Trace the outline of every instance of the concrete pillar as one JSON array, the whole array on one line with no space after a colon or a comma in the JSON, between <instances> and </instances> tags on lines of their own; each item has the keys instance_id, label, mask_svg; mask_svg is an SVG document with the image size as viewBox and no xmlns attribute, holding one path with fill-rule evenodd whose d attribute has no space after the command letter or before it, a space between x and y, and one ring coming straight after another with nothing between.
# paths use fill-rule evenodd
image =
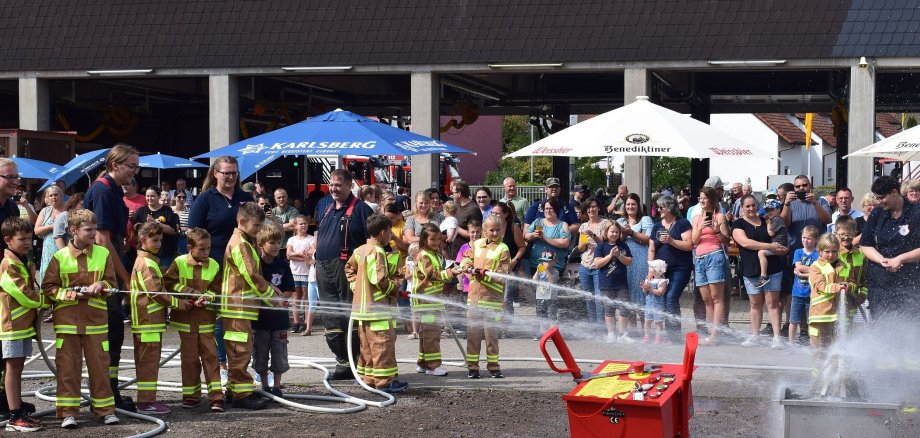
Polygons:
<instances>
[{"instance_id":1,"label":"concrete pillar","mask_svg":"<svg viewBox=\"0 0 920 438\"><path fill-rule=\"evenodd\" d=\"M209 140L210 150L214 150L239 141L239 95L236 77L227 75L209 76Z\"/></svg>"},{"instance_id":2,"label":"concrete pillar","mask_svg":"<svg viewBox=\"0 0 920 438\"><path fill-rule=\"evenodd\" d=\"M850 153L865 147L875 142L875 66L861 67L854 65L850 71L849 115L848 120L848 152ZM869 192L873 181L873 166L871 157L851 157L847 159L847 179L845 183L853 192L855 199L860 199L865 193ZM845 153L838 153L839 160Z\"/></svg>"},{"instance_id":3,"label":"concrete pillar","mask_svg":"<svg viewBox=\"0 0 920 438\"><path fill-rule=\"evenodd\" d=\"M411 132L437 139L440 133L439 128L439 76L435 73L412 73L411 78ZM413 195L418 192L438 185L440 157L436 153L426 155L415 155L410 158L411 168L411 191Z\"/></svg>"},{"instance_id":4,"label":"concrete pillar","mask_svg":"<svg viewBox=\"0 0 920 438\"><path fill-rule=\"evenodd\" d=\"M19 109L19 129L45 131L50 130L50 107L48 87L48 81L44 79L34 78L20 78L18 83Z\"/></svg>"},{"instance_id":5,"label":"concrete pillar","mask_svg":"<svg viewBox=\"0 0 920 438\"><path fill-rule=\"evenodd\" d=\"M648 209L652 193L651 182L651 159L647 157L625 157L623 182L629 187L630 192L637 193ZM648 96L650 91L650 79L648 69L625 69L624 74L624 104L630 104L639 96Z\"/></svg>"}]
</instances>

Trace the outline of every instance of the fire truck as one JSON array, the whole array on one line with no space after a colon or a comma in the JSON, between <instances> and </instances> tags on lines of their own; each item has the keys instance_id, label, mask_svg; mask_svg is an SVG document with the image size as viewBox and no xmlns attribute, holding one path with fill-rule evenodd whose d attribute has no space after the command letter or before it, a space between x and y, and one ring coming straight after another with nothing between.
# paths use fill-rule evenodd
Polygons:
<instances>
[{"instance_id":1,"label":"fire truck","mask_svg":"<svg viewBox=\"0 0 920 438\"><path fill-rule=\"evenodd\" d=\"M341 159L345 169L351 172L357 185L367 185L380 184L385 185L395 192L396 186L411 187L411 165L408 157L400 156L366 156L349 155ZM330 171L336 167L334 158L309 158L307 163L308 169L307 193L311 192L317 187L324 192L328 193L327 185ZM439 162L439 176L438 187L442 193L449 193L451 182L459 178L458 168L459 158L449 154L441 154Z\"/></svg>"}]
</instances>

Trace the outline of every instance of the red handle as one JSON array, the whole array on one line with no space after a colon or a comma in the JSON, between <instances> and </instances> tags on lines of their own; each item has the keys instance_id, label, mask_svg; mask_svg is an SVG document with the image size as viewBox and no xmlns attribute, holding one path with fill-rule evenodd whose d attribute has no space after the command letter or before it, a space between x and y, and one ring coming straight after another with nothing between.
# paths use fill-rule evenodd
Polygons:
<instances>
[{"instance_id":1,"label":"red handle","mask_svg":"<svg viewBox=\"0 0 920 438\"><path fill-rule=\"evenodd\" d=\"M545 332L540 341L540 348L550 368L558 373L571 373L574 379L578 379L582 378L582 373L569 350L557 326L553 326ZM566 369L560 369L555 365L546 348L546 342L552 340L556 348L566 365Z\"/></svg>"},{"instance_id":2,"label":"red handle","mask_svg":"<svg viewBox=\"0 0 920 438\"><path fill-rule=\"evenodd\" d=\"M689 382L692 378L694 367L695 356L698 345L698 334L694 332L687 333L683 363L683 371L684 379Z\"/></svg>"},{"instance_id":3,"label":"red handle","mask_svg":"<svg viewBox=\"0 0 920 438\"><path fill-rule=\"evenodd\" d=\"M693 407L692 388L691 384L694 367L695 356L698 345L698 336L696 332L687 333L683 363L683 380L681 384L681 407L679 416L681 431L681 436L690 437L689 421L692 417L694 411Z\"/></svg>"}]
</instances>

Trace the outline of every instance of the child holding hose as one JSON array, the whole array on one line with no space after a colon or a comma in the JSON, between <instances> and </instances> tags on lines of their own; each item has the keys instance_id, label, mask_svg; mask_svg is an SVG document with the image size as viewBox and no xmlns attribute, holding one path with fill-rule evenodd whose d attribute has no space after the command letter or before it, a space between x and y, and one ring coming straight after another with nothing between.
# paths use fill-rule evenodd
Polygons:
<instances>
[{"instance_id":1,"label":"child holding hose","mask_svg":"<svg viewBox=\"0 0 920 438\"><path fill-rule=\"evenodd\" d=\"M439 298L443 297L444 287L444 282L453 278L457 275L457 268L444 269L444 261L440 254L442 238L438 227L430 223L423 226L419 238L419 253L414 256L415 264L411 279L412 283L411 289L415 295L424 295ZM419 326L420 344L417 365L417 372L435 376L445 376L448 372L441 366L442 358L440 347L440 326L438 313L445 310L444 303L428 301L423 298L412 298L412 304L413 310L419 319Z\"/></svg>"},{"instance_id":2,"label":"child holding hose","mask_svg":"<svg viewBox=\"0 0 920 438\"><path fill-rule=\"evenodd\" d=\"M207 385L210 409L215 412L224 412L225 408L214 334L216 315L215 309L205 303L216 303L221 290L220 267L216 260L209 257L211 246L210 234L206 230L199 228L191 228L186 233L188 253L175 258L164 276L166 290L186 295L180 298L194 304L186 310L177 309L172 312L169 326L178 332L180 341L180 350L182 378L182 408L193 408L201 402L201 375L203 371Z\"/></svg>"},{"instance_id":3,"label":"child holding hose","mask_svg":"<svg viewBox=\"0 0 920 438\"><path fill-rule=\"evenodd\" d=\"M133 339L137 381L137 408L139 413L154 415L164 415L170 412L169 407L156 401L159 364L162 347L162 335L166 330L166 309L170 307L187 311L189 304L185 301L179 301L176 296L159 293L165 289L157 255L162 245L163 231L157 221L135 224L135 235L139 238L137 255L131 277L131 290L130 297Z\"/></svg>"},{"instance_id":4,"label":"child holding hose","mask_svg":"<svg viewBox=\"0 0 920 438\"><path fill-rule=\"evenodd\" d=\"M475 241L464 255L461 267L470 275L471 281L468 297L468 329L466 358L468 370L468 378L475 379L480 378L479 365L481 344L484 337L486 342L486 357L487 367L492 378L503 378L499 362L499 348L498 344L504 297L504 282L494 277L491 273L508 274L510 270L510 256L508 248L502 241L505 224L498 215L489 215L483 223L483 238Z\"/></svg>"}]
</instances>

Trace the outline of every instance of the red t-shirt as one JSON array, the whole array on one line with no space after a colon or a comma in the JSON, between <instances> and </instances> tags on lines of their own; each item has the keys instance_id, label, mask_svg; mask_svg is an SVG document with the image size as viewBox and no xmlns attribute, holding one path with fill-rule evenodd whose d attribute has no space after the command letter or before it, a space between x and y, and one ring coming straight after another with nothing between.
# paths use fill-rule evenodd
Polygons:
<instances>
[{"instance_id":1,"label":"red t-shirt","mask_svg":"<svg viewBox=\"0 0 920 438\"><path fill-rule=\"evenodd\" d=\"M136 210L147 205L146 198L144 195L138 194L133 198L123 197L123 200L128 209L128 221L127 228L125 231L125 236L129 236L128 245L132 248L136 248L136 242L131 231L133 230L134 224L132 219Z\"/></svg>"}]
</instances>

